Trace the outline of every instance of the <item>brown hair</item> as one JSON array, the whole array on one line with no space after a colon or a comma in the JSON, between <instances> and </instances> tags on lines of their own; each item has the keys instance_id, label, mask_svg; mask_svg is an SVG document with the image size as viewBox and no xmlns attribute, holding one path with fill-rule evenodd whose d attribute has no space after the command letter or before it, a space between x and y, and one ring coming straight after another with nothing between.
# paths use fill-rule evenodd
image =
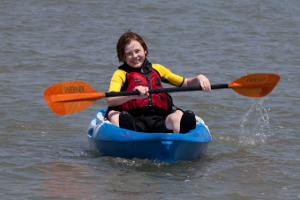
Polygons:
<instances>
[{"instance_id":1,"label":"brown hair","mask_svg":"<svg viewBox=\"0 0 300 200\"><path fill-rule=\"evenodd\" d=\"M135 40L140 43L143 48L146 52L146 57L148 54L148 49L146 44L142 38L141 36L134 32L131 32L131 30L129 30L123 34L118 41L116 48L119 61L121 62L126 60L125 51L125 46L129 44L133 40Z\"/></svg>"}]
</instances>

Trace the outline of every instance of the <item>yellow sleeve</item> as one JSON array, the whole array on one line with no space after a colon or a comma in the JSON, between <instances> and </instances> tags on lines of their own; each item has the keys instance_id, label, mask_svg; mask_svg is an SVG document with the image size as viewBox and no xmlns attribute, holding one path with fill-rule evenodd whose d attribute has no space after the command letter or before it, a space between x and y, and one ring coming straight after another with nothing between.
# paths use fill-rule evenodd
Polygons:
<instances>
[{"instance_id":1,"label":"yellow sleeve","mask_svg":"<svg viewBox=\"0 0 300 200\"><path fill-rule=\"evenodd\" d=\"M152 64L152 67L159 72L160 76L165 79L166 79L168 83L178 87L182 85L184 80L184 78L171 72L170 70L159 64ZM163 79L162 81L164 82Z\"/></svg>"},{"instance_id":2,"label":"yellow sleeve","mask_svg":"<svg viewBox=\"0 0 300 200\"><path fill-rule=\"evenodd\" d=\"M108 92L120 92L122 87L126 80L126 72L123 70L119 69L115 71L111 79L110 86Z\"/></svg>"}]
</instances>

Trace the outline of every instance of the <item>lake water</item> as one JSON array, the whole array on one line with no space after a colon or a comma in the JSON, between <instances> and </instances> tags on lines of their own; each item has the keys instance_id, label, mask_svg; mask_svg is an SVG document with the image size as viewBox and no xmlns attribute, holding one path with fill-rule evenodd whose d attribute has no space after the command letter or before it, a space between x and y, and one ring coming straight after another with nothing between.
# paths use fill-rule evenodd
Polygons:
<instances>
[{"instance_id":1,"label":"lake water","mask_svg":"<svg viewBox=\"0 0 300 200\"><path fill-rule=\"evenodd\" d=\"M300 199L300 147L299 127L300 109L300 1L295 0L285 1L275 0L251 1L241 0L185 1L145 0L135 1L105 0L101 1L91 0L82 1L76 0L59 1L55 0L0 0L0 78L1 82L0 115L0 193L2 199L231 199ZM173 93L174 102L179 107L192 110L206 122L212 134L212 140L206 155L200 159L190 162L179 162L171 165L144 160L103 157L89 148L85 129L98 110L106 107L106 100L99 100L86 110L70 115L60 116L53 114L44 100L43 93L46 88L57 83L70 80L81 80L87 82L100 92L107 92L112 74L119 65L115 48L118 39L128 29L139 33L145 40L149 48L149 62L162 64L177 74L187 77L192 77L201 73L208 77L212 84L228 83L244 75L254 73L275 73L281 76L280 82L268 96L260 99L243 97L232 90L215 90L208 92L191 92Z\"/></svg>"}]
</instances>

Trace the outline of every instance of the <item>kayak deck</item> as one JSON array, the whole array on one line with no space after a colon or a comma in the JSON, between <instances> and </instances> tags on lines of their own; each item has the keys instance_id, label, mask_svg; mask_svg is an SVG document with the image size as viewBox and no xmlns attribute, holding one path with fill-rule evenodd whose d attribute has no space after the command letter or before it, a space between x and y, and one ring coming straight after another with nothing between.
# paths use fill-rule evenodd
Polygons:
<instances>
[{"instance_id":1,"label":"kayak deck","mask_svg":"<svg viewBox=\"0 0 300 200\"><path fill-rule=\"evenodd\" d=\"M154 161L172 163L181 160L188 160L190 161L202 157L205 153L208 147L208 144L211 140L211 136L209 130L201 118L196 116L197 122L196 128L185 134L171 133L148 133L138 132L120 128L112 124L107 120L104 119L106 109L102 109L95 115L88 128L87 134L90 145L96 150L104 156L120 157L130 159L134 158L154 160Z\"/></svg>"}]
</instances>

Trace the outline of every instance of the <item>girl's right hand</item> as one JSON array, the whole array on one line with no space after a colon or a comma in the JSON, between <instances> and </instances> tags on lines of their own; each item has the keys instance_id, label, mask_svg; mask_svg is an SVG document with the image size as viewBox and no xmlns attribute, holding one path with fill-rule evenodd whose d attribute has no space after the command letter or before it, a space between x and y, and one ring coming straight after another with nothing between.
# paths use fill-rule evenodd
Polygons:
<instances>
[{"instance_id":1,"label":"girl's right hand","mask_svg":"<svg viewBox=\"0 0 300 200\"><path fill-rule=\"evenodd\" d=\"M149 96L149 92L148 94L149 88L148 87L140 86L136 86L134 89L134 91L139 91L140 95L135 96L138 98L145 98Z\"/></svg>"}]
</instances>

